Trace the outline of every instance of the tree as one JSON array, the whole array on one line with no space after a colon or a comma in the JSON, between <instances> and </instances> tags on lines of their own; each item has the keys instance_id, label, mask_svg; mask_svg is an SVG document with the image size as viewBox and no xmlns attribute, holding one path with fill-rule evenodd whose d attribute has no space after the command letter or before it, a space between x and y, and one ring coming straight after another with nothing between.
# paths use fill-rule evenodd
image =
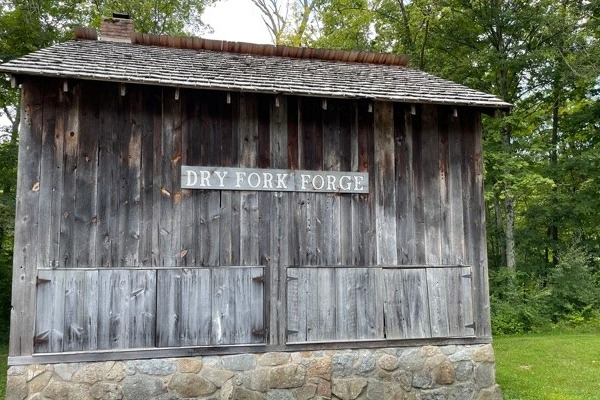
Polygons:
<instances>
[{"instance_id":1,"label":"tree","mask_svg":"<svg viewBox=\"0 0 600 400\"><path fill-rule=\"evenodd\" d=\"M256 7L261 11L263 20L268 29L274 44L279 45L284 45L298 46L308 44L317 35L318 29L315 18L318 8L320 4L320 0L252 0Z\"/></svg>"}]
</instances>

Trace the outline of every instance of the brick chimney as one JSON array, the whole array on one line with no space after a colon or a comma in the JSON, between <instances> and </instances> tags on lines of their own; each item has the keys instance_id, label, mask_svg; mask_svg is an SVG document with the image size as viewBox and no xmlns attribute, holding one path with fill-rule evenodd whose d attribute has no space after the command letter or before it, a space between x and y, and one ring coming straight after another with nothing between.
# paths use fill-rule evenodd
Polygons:
<instances>
[{"instance_id":1,"label":"brick chimney","mask_svg":"<svg viewBox=\"0 0 600 400\"><path fill-rule=\"evenodd\" d=\"M134 32L134 26L133 21L128 14L120 13L113 13L111 18L104 18L101 24L100 34L99 39L101 40L118 42L131 43L131 36Z\"/></svg>"}]
</instances>

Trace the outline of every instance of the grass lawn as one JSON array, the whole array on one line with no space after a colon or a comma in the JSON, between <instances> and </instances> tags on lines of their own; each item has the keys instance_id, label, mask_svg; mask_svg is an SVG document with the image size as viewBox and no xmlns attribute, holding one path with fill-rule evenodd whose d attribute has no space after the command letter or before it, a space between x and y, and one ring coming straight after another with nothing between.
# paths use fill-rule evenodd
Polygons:
<instances>
[{"instance_id":1,"label":"grass lawn","mask_svg":"<svg viewBox=\"0 0 600 400\"><path fill-rule=\"evenodd\" d=\"M495 337L494 344L497 366L497 381L501 386L506 400L600 400L600 334L551 333L547 334L516 335Z\"/></svg>"},{"instance_id":2,"label":"grass lawn","mask_svg":"<svg viewBox=\"0 0 600 400\"><path fill-rule=\"evenodd\" d=\"M0 339L0 399L4 399L5 397L6 384L7 368L8 344Z\"/></svg>"}]
</instances>

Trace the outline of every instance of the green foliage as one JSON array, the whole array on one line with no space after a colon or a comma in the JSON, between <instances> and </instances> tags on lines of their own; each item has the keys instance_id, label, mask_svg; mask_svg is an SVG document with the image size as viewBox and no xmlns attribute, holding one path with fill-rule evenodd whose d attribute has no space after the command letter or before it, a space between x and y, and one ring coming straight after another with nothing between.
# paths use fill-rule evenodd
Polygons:
<instances>
[{"instance_id":1,"label":"green foliage","mask_svg":"<svg viewBox=\"0 0 600 400\"><path fill-rule=\"evenodd\" d=\"M539 331L549 327L550 323L544 312L549 292L543 289L526 274L513 272L506 269L502 269L498 271L490 271L490 298L492 310L492 330L494 334L510 334Z\"/></svg>"},{"instance_id":2,"label":"green foliage","mask_svg":"<svg viewBox=\"0 0 600 400\"><path fill-rule=\"evenodd\" d=\"M209 27L201 20L201 15L207 5L215 0L95 0L90 2L85 17L90 20L85 22L99 27L102 18L111 16L113 12L120 12L129 14L133 19L136 31L143 33L184 35L182 34L199 35L207 31Z\"/></svg>"},{"instance_id":3,"label":"green foliage","mask_svg":"<svg viewBox=\"0 0 600 400\"><path fill-rule=\"evenodd\" d=\"M504 269L490 271L490 292L492 311L492 329L495 334L509 334L544 331L569 327L600 327L600 275L589 267L593 260L579 248L573 248L565 251L559 264L546 277L538 272L514 272Z\"/></svg>"}]
</instances>

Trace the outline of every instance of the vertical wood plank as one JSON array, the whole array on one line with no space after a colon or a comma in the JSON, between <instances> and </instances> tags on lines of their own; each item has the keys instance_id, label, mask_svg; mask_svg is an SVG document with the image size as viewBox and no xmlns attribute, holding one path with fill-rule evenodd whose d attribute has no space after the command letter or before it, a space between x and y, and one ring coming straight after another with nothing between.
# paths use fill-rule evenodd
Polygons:
<instances>
[{"instance_id":1,"label":"vertical wood plank","mask_svg":"<svg viewBox=\"0 0 600 400\"><path fill-rule=\"evenodd\" d=\"M37 215L41 217L38 222L37 241L39 245L38 260L42 266L55 266L58 254L54 252L54 240L60 225L60 209L55 209L55 203L60 201L60 197L55 194L55 180L62 182L60 163L63 156L55 150L55 135L57 120L57 114L62 111L59 104L58 91L55 87L47 87L44 92L42 117L43 121L41 136L40 172L39 191L39 203ZM55 168L59 163L59 169ZM54 215L53 211L57 211Z\"/></svg>"},{"instance_id":2,"label":"vertical wood plank","mask_svg":"<svg viewBox=\"0 0 600 400\"><path fill-rule=\"evenodd\" d=\"M450 214L449 221L449 235L452 239L450 244L452 257L448 263L461 264L465 264L465 242L463 218L464 207L463 200L462 163L462 151L461 142L462 142L459 118L448 116L448 171L447 188L449 205L448 210Z\"/></svg>"},{"instance_id":3,"label":"vertical wood plank","mask_svg":"<svg viewBox=\"0 0 600 400\"><path fill-rule=\"evenodd\" d=\"M35 302L36 270L38 262L37 257L37 242L32 242L31 238L37 235L37 220L35 214L39 204L39 190L35 190L40 178L39 164L30 160L39 160L41 153L41 101L43 97L37 86L25 81L22 86L21 99L23 109L21 113L17 181L16 212L14 244L11 322L11 331L9 349L9 356L28 355L33 353Z\"/></svg>"},{"instance_id":4,"label":"vertical wood plank","mask_svg":"<svg viewBox=\"0 0 600 400\"><path fill-rule=\"evenodd\" d=\"M375 265L377 255L375 243L376 241L376 225L373 219L375 216L375 179L369 179L369 194L360 194L352 195L352 208L353 212L352 223L353 265ZM361 102L357 106L356 113L357 157L358 167L358 172L369 172L370 177L374 176L375 166L374 141L373 134L374 121L372 112L369 112L368 104Z\"/></svg>"},{"instance_id":5,"label":"vertical wood plank","mask_svg":"<svg viewBox=\"0 0 600 400\"><path fill-rule=\"evenodd\" d=\"M412 264L426 264L426 242L425 231L426 233L425 219L424 176L422 156L424 150L423 141L422 119L420 113L422 108L417 105L415 114L410 116L411 120L410 122L412 129L412 163L413 169L412 173L413 179L413 208L411 213L414 217L414 241L415 245Z\"/></svg>"},{"instance_id":6,"label":"vertical wood plank","mask_svg":"<svg viewBox=\"0 0 600 400\"><path fill-rule=\"evenodd\" d=\"M74 265L81 267L87 267L94 266L98 227L98 221L96 205L97 197L97 182L99 118L99 110L95 98L91 96L81 96L79 108L80 109L79 142L77 152L75 184L75 203L73 213L74 244L73 249ZM82 91L88 91L92 85L82 84Z\"/></svg>"},{"instance_id":7,"label":"vertical wood plank","mask_svg":"<svg viewBox=\"0 0 600 400\"><path fill-rule=\"evenodd\" d=\"M84 293L85 285L85 275L84 271L68 270L60 275L64 276L64 291L58 291L54 296L64 296L64 309L59 311L64 313L64 323L62 331L64 333L62 351L79 351L83 350L83 340L86 335L84 317L85 313L86 293Z\"/></svg>"},{"instance_id":8,"label":"vertical wood plank","mask_svg":"<svg viewBox=\"0 0 600 400\"><path fill-rule=\"evenodd\" d=\"M426 272L424 269L408 269L404 270L400 270L401 279L403 286L403 303L408 306L407 321L407 331L406 338L424 338L431 337L430 320L430 314L428 298Z\"/></svg>"},{"instance_id":9,"label":"vertical wood plank","mask_svg":"<svg viewBox=\"0 0 600 400\"><path fill-rule=\"evenodd\" d=\"M402 280L402 275L399 270L387 269L381 271L382 279L381 284L384 316L385 324L385 338L389 340L392 339L406 339L408 336L408 304L405 304L404 286Z\"/></svg>"},{"instance_id":10,"label":"vertical wood plank","mask_svg":"<svg viewBox=\"0 0 600 400\"><path fill-rule=\"evenodd\" d=\"M127 348L129 337L129 314L128 306L131 284L127 270L113 269L99 270L98 281L98 296L99 300L98 327L98 349L118 349Z\"/></svg>"},{"instance_id":11,"label":"vertical wood plank","mask_svg":"<svg viewBox=\"0 0 600 400\"><path fill-rule=\"evenodd\" d=\"M442 223L440 193L440 177L439 144L437 106L428 104L423 104L421 108L422 129L421 133L422 137L422 155L421 160L423 191L424 219L425 231L425 263L429 265L439 265L441 262L441 227Z\"/></svg>"},{"instance_id":12,"label":"vertical wood plank","mask_svg":"<svg viewBox=\"0 0 600 400\"><path fill-rule=\"evenodd\" d=\"M458 299L449 299L448 292L448 280L449 276L452 272L452 268L427 268L426 271L428 301L429 305L431 332L431 337L446 337L450 336L450 330L449 315L451 306L449 302L457 302Z\"/></svg>"},{"instance_id":13,"label":"vertical wood plank","mask_svg":"<svg viewBox=\"0 0 600 400\"><path fill-rule=\"evenodd\" d=\"M157 298L163 300L157 302L156 316L157 324L156 329L157 347L167 347L178 346L182 344L182 326L184 318L183 305L184 307L183 289L190 290L191 301L196 299L196 294L193 290L193 286L188 282L183 282L182 278L186 277L185 273L181 270L177 269L157 270ZM197 308L201 308L202 304L197 304Z\"/></svg>"},{"instance_id":14,"label":"vertical wood plank","mask_svg":"<svg viewBox=\"0 0 600 400\"><path fill-rule=\"evenodd\" d=\"M140 139L141 143L140 150L140 188L139 247L139 265L146 267L154 266L155 256L153 253L153 236L152 232L154 215L153 194L154 189L153 182L154 148L153 150L154 139L155 123L160 117L161 106L159 101L160 97L160 93L156 88L148 89L148 88L143 91L142 108L140 118L141 127Z\"/></svg>"},{"instance_id":15,"label":"vertical wood plank","mask_svg":"<svg viewBox=\"0 0 600 400\"><path fill-rule=\"evenodd\" d=\"M82 340L82 349L91 351L98 350L98 317L99 309L98 286L98 276L99 274L97 270L89 270L84 272L83 285L83 297L84 301L83 314L83 324L84 334Z\"/></svg>"},{"instance_id":16,"label":"vertical wood plank","mask_svg":"<svg viewBox=\"0 0 600 400\"><path fill-rule=\"evenodd\" d=\"M258 194L255 192L242 192L240 202L240 265L260 265L259 257L258 234L259 219L258 204ZM258 106L256 97L248 94L240 96L240 114L239 129L240 131L239 142L240 166L247 167L257 167L258 144L257 142L258 134L257 112Z\"/></svg>"},{"instance_id":17,"label":"vertical wood plank","mask_svg":"<svg viewBox=\"0 0 600 400\"><path fill-rule=\"evenodd\" d=\"M341 242L342 232L341 199L339 194L331 193L320 193L316 195L320 202L320 208L318 217L321 222L321 233L318 238L319 242L323 243L322 250L322 258L325 265L335 265L341 263ZM328 171L341 171L343 153L341 151L341 144L349 139L347 132L342 133L341 128L341 112L339 103L331 100L328 105L328 109L323 111L323 126L322 130L323 144L323 170ZM345 157L349 157L346 153Z\"/></svg>"},{"instance_id":18,"label":"vertical wood plank","mask_svg":"<svg viewBox=\"0 0 600 400\"><path fill-rule=\"evenodd\" d=\"M396 234L396 205L395 182L395 154L393 120L393 104L389 102L375 102L374 107L375 118L374 133L374 150L377 157L374 174L376 211L375 210L377 247L377 265L397 265Z\"/></svg>"},{"instance_id":19,"label":"vertical wood plank","mask_svg":"<svg viewBox=\"0 0 600 400\"><path fill-rule=\"evenodd\" d=\"M127 348L137 348L154 347L156 334L156 330L157 278L157 270L130 270L129 275L131 286L128 303L128 315L130 327Z\"/></svg>"},{"instance_id":20,"label":"vertical wood plank","mask_svg":"<svg viewBox=\"0 0 600 400\"><path fill-rule=\"evenodd\" d=\"M265 289L268 296L266 307L268 329L269 333L268 344L282 344L286 342L286 329L292 328L286 328L287 310L285 303L289 304L286 298L286 267L288 263L289 243L288 235L290 215L288 205L288 194L280 193L274 193L269 196L271 203L271 215L268 219L270 226L270 239L271 257L268 270L266 272L268 285ZM288 141L288 97L281 96L278 101L272 101L270 111L271 116L270 125L270 153L271 167L278 169L287 169L289 164Z\"/></svg>"},{"instance_id":21,"label":"vertical wood plank","mask_svg":"<svg viewBox=\"0 0 600 400\"><path fill-rule=\"evenodd\" d=\"M117 257L118 229L118 182L117 178L119 165L118 154L118 126L115 117L117 113L117 104L115 100L117 95L117 87L115 85L98 92L98 104L100 114L98 132L98 164L97 168L99 172L97 180L96 219L97 226L96 239L95 266L110 267L118 265Z\"/></svg>"},{"instance_id":22,"label":"vertical wood plank","mask_svg":"<svg viewBox=\"0 0 600 400\"><path fill-rule=\"evenodd\" d=\"M414 176L413 143L413 132L412 119L407 109L401 105L395 105L394 121L396 148L396 161L397 219L398 263L402 265L415 263L416 244L417 240L415 236L415 193L417 189L415 185Z\"/></svg>"},{"instance_id":23,"label":"vertical wood plank","mask_svg":"<svg viewBox=\"0 0 600 400\"><path fill-rule=\"evenodd\" d=\"M63 189L61 201L62 209L62 218L60 226L60 239L61 243L60 250L60 265L67 267L76 267L75 251L75 238L77 233L75 231L75 218L76 192L78 153L80 133L79 119L80 95L81 88L77 84L70 93L64 95L66 116L64 152Z\"/></svg>"}]
</instances>

